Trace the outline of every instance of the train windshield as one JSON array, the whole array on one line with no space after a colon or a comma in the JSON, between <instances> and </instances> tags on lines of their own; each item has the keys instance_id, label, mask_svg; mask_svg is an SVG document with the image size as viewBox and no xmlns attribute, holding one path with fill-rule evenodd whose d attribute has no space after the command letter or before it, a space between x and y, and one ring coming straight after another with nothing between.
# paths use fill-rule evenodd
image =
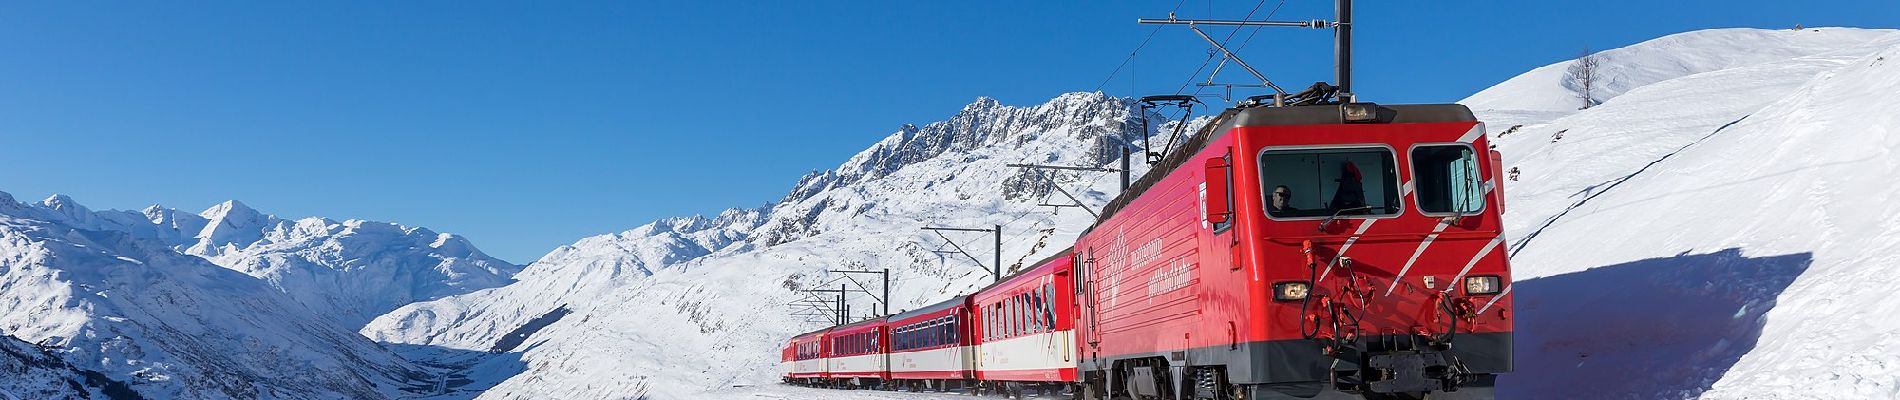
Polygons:
<instances>
[{"instance_id":1,"label":"train windshield","mask_svg":"<svg viewBox=\"0 0 1900 400\"><path fill-rule=\"evenodd\" d=\"M1471 146L1462 144L1424 145L1412 148L1410 156L1416 187L1416 198L1422 211L1430 213L1470 214L1482 211L1485 192L1478 168L1477 157Z\"/></svg>"},{"instance_id":2,"label":"train windshield","mask_svg":"<svg viewBox=\"0 0 1900 400\"><path fill-rule=\"evenodd\" d=\"M1391 150L1382 148L1296 149L1263 151L1260 156L1263 196L1269 217L1277 218L1323 218L1335 215L1350 216L1380 216L1397 214L1400 209L1395 159Z\"/></svg>"}]
</instances>

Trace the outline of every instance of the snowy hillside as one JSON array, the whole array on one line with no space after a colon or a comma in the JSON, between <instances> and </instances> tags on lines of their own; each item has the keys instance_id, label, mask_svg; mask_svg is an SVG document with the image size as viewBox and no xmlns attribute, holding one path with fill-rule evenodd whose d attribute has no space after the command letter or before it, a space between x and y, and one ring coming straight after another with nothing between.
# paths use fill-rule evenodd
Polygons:
<instances>
[{"instance_id":1,"label":"snowy hillside","mask_svg":"<svg viewBox=\"0 0 1900 400\"><path fill-rule=\"evenodd\" d=\"M34 206L14 202L11 196L0 192L0 289L0 330L20 340L48 347L47 351L75 369L96 372L151 398L380 398L428 391L430 372L310 310L263 281L175 251L168 243L118 230L82 229L66 222L100 223L62 196Z\"/></svg>"},{"instance_id":2,"label":"snowy hillside","mask_svg":"<svg viewBox=\"0 0 1900 400\"><path fill-rule=\"evenodd\" d=\"M1057 213L1036 203L1067 203L1031 172L1004 167L1007 162L1099 166L1118 162L1120 137L1138 137L1140 128L1128 100L1087 93L1071 93L1034 107L1006 106L981 98L945 121L902 128L837 167L805 176L784 198L763 209L734 209L717 217L665 220L622 233L585 239L552 252L523 271L515 284L402 308L371 323L362 333L378 340L476 350L495 349L503 336L528 334L519 356L528 367L517 375L471 372L470 381L503 380L482 398L623 398L643 393L662 398L693 398L703 391L734 385L775 383L779 342L795 333L823 326L827 322L794 317L786 303L802 297L793 290L841 279L826 269L892 268L894 311L936 301L989 283L988 272L961 255L932 252L950 249L925 226L977 227L1004 226L1004 264L1034 261L1058 250L1093 219L1086 211L1069 207ZM1117 188L1113 174L1049 174L1091 207L1099 207ZM987 264L993 255L988 234L950 235ZM873 303L864 296L853 296L854 316L868 315ZM573 313L529 323L565 305Z\"/></svg>"},{"instance_id":3,"label":"snowy hillside","mask_svg":"<svg viewBox=\"0 0 1900 400\"><path fill-rule=\"evenodd\" d=\"M67 364L55 355L48 354L36 346L13 338L0 331L0 374L8 379L0 379L0 400L53 399L84 399L88 398L111 399L127 399L138 398L121 383L94 372L77 369Z\"/></svg>"},{"instance_id":4,"label":"snowy hillside","mask_svg":"<svg viewBox=\"0 0 1900 400\"><path fill-rule=\"evenodd\" d=\"M1564 63L1538 69L1466 99L1497 134L1516 124L1523 127L1496 139L1509 167L1520 168L1520 180L1507 183L1507 231L1513 241L1519 311L1518 372L1500 381L1502 396L1591 398L1900 398L1900 324L1886 317L1900 310L1891 294L1900 281L1900 213L1888 202L1899 197L1900 157L1900 31L1829 28L1794 31L1730 29L1684 33L1605 52L1607 71L1620 79L1605 104L1582 111L1554 106L1564 96L1556 78Z\"/></svg>"},{"instance_id":5,"label":"snowy hillside","mask_svg":"<svg viewBox=\"0 0 1900 400\"><path fill-rule=\"evenodd\" d=\"M154 205L139 211L93 211L64 195L54 195L25 209L46 220L63 223L78 229L119 231L136 238L156 240L184 254L202 257L224 267L260 278L318 313L344 326L359 327L369 320L402 305L507 284L520 267L485 255L461 236L381 222L354 220L339 221L314 217L288 221L267 215L236 201L226 201L196 214Z\"/></svg>"}]
</instances>

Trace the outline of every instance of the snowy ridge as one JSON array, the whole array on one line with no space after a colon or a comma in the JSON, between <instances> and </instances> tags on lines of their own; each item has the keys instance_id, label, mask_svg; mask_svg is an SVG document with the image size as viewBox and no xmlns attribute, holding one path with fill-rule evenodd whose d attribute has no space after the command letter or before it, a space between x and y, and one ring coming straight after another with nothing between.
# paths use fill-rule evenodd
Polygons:
<instances>
[{"instance_id":1,"label":"snowy ridge","mask_svg":"<svg viewBox=\"0 0 1900 400\"><path fill-rule=\"evenodd\" d=\"M1547 110L1548 89L1521 83L1529 73L1467 99L1498 135L1514 123L1524 126L1496 139L1509 167L1521 168L1521 181L1505 183L1519 305L1518 372L1500 382L1501 396L1600 398L1900 398L1900 325L1878 316L1900 311L1889 293L1900 280L1884 269L1900 257L1900 214L1884 203L1900 194L1890 182L1900 173L1893 151L1900 148L1900 65L1900 31L1826 28L1800 31L1724 30L1690 32L1607 52L1630 75L1656 78L1624 89L1611 100L1588 110L1538 114ZM1760 43L1759 49L1726 45Z\"/></svg>"},{"instance_id":2,"label":"snowy ridge","mask_svg":"<svg viewBox=\"0 0 1900 400\"><path fill-rule=\"evenodd\" d=\"M519 355L528 368L513 376L482 376L499 382L481 398L590 398L647 395L657 398L697 398L705 391L737 384L768 384L776 381L777 347L782 338L826 324L792 317L785 303L802 296L795 291L837 279L823 270L846 268L892 268L894 311L940 300L949 293L967 292L989 282L988 273L961 256L932 253L944 244L922 226L1005 227L1005 264L1037 260L1057 250L1093 218L1073 208L1054 213L1034 205L1052 195L1033 173L1002 166L1010 162L1098 166L1116 162L1120 137L1139 137L1140 125L1129 100L1092 93L1070 93L1038 106L1012 108L982 97L944 122L905 126L834 169L807 175L782 199L763 209L729 211L705 225L681 221L709 221L704 218L662 221L619 234L589 238L556 250L527 268L508 286L408 306L373 321L362 333L381 341L465 349L489 349L507 333L565 305L574 311L528 336ZM1049 174L1087 204L1097 208L1116 191L1114 175ZM964 247L989 263L988 236L956 236ZM873 304L861 296L851 301L861 317ZM660 258L646 252L657 249L679 249ZM694 241L695 234L731 241Z\"/></svg>"}]
</instances>

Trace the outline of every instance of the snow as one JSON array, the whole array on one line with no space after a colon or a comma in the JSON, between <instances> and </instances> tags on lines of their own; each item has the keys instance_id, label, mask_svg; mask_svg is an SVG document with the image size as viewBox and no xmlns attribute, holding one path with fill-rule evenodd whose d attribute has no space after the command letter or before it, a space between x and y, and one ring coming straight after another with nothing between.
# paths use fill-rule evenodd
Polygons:
<instances>
[{"instance_id":1,"label":"snow","mask_svg":"<svg viewBox=\"0 0 1900 400\"><path fill-rule=\"evenodd\" d=\"M1890 295L1900 276L1887 270L1900 255L1900 213L1884 203L1899 195L1900 162L1891 154L1900 144L1900 68L1888 61L1900 56L1900 32L1827 28L1803 31L1714 30L1686 33L1607 52L1620 68L1660 70L1628 75L1661 78L1626 90L1600 106L1544 120L1525 117L1550 110L1540 88L1506 83L1468 99L1484 118L1525 124L1518 132L1496 139L1509 165L1522 169L1521 181L1507 183L1507 232L1513 237L1519 301L1518 372L1500 382L1501 395L1517 397L1572 393L1579 398L1900 398L1900 322L1878 316L1900 311ZM1722 43L1763 43L1744 52ZM1708 51L1668 51L1688 42Z\"/></svg>"},{"instance_id":2,"label":"snow","mask_svg":"<svg viewBox=\"0 0 1900 400\"><path fill-rule=\"evenodd\" d=\"M1610 100L1632 89L1686 76L1839 51L1842 47L1882 40L1892 32L1887 30L1839 28L1819 28L1802 31L1790 31L1733 28L1694 31L1666 36L1625 47L1594 53L1600 57L1600 86L1591 96L1599 102ZM1569 62L1560 62L1532 70L1459 101L1475 110L1504 110L1558 112L1576 111L1581 104L1576 89L1568 86L1564 78Z\"/></svg>"},{"instance_id":3,"label":"snow","mask_svg":"<svg viewBox=\"0 0 1900 400\"><path fill-rule=\"evenodd\" d=\"M102 395L101 388L105 383L87 384L86 378L79 372L59 361L57 357L45 353L33 345L5 335L0 335L0 372L6 373L8 379L0 379L0 399L14 400L97 397Z\"/></svg>"}]
</instances>

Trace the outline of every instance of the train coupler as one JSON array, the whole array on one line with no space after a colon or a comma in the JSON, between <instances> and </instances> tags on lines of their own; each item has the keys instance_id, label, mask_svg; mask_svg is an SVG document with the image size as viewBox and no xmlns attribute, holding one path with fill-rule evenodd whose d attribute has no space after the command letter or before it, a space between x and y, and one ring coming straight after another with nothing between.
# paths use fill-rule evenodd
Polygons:
<instances>
[{"instance_id":1,"label":"train coupler","mask_svg":"<svg viewBox=\"0 0 1900 400\"><path fill-rule=\"evenodd\" d=\"M1378 354L1368 357L1366 367L1370 370L1365 382L1367 391L1378 393L1398 393L1455 391L1462 386L1469 371L1453 357L1448 356L1441 352L1421 351Z\"/></svg>"}]
</instances>

